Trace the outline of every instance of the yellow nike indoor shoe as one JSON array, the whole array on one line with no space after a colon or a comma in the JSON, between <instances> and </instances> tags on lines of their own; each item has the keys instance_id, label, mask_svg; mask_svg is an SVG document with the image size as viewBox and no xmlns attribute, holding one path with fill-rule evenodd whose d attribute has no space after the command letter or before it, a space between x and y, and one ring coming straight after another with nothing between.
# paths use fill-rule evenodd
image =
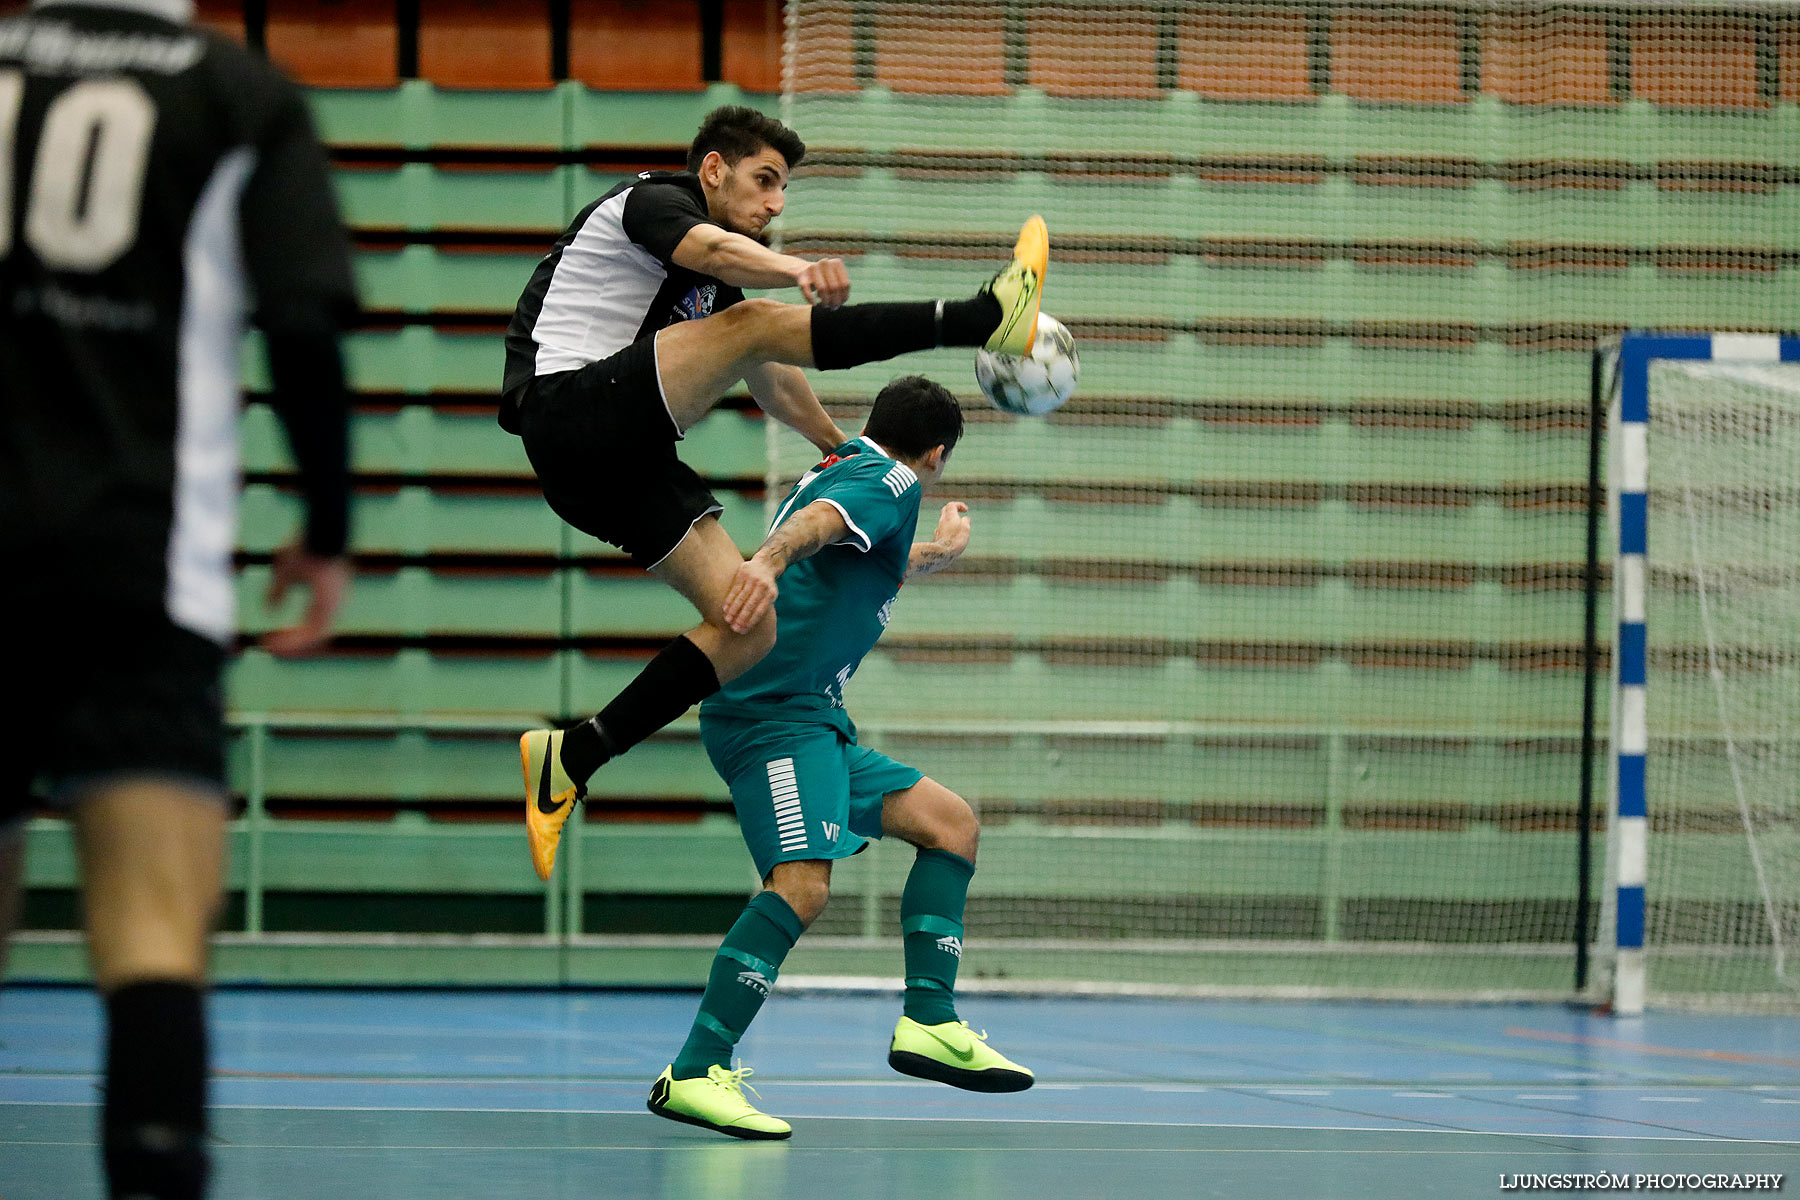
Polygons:
<instances>
[{"instance_id":1,"label":"yellow nike indoor shoe","mask_svg":"<svg viewBox=\"0 0 1800 1200\"><path fill-rule=\"evenodd\" d=\"M1041 216L1033 215L1025 223L1016 242L1013 261L983 288L999 302L1002 313L1001 323L984 345L992 353L1019 356L1027 355L1034 343L1043 282L1047 270L1048 248L1047 226Z\"/></svg>"},{"instance_id":2,"label":"yellow nike indoor shoe","mask_svg":"<svg viewBox=\"0 0 1800 1200\"><path fill-rule=\"evenodd\" d=\"M562 828L574 806L585 794L585 790L574 783L561 766L560 754L564 733L559 730L532 730L520 738L520 754L524 781L526 822L533 865L540 879L548 880L552 873Z\"/></svg>"},{"instance_id":3,"label":"yellow nike indoor shoe","mask_svg":"<svg viewBox=\"0 0 1800 1200\"><path fill-rule=\"evenodd\" d=\"M654 1084L647 1102L649 1111L659 1116L713 1130L736 1138L770 1140L790 1138L792 1130L788 1123L757 1110L743 1095L745 1077L754 1073L749 1067L732 1070L713 1064L705 1077L681 1080L672 1079L672 1067L666 1067Z\"/></svg>"},{"instance_id":4,"label":"yellow nike indoor shoe","mask_svg":"<svg viewBox=\"0 0 1800 1200\"><path fill-rule=\"evenodd\" d=\"M967 1090L994 1093L1023 1091L1033 1086L1035 1074L986 1045L986 1032L974 1033L966 1022L957 1021L925 1026L902 1015L894 1032L888 1059L889 1065L901 1073L939 1082Z\"/></svg>"}]
</instances>

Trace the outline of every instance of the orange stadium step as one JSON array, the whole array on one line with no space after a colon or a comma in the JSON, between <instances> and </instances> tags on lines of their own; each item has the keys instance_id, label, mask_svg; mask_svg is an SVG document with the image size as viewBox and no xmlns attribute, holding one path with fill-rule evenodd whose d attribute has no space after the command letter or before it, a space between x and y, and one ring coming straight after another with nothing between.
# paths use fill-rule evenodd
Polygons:
<instances>
[{"instance_id":1,"label":"orange stadium step","mask_svg":"<svg viewBox=\"0 0 1800 1200\"><path fill-rule=\"evenodd\" d=\"M700 7L694 0L570 0L569 61L570 77L596 89L632 91L697 91L704 88Z\"/></svg>"},{"instance_id":2,"label":"orange stadium step","mask_svg":"<svg viewBox=\"0 0 1800 1200\"><path fill-rule=\"evenodd\" d=\"M428 0L420 9L418 58L420 76L442 87L470 89L547 89L553 82L551 70L551 28L548 0L509 0L502 5L473 0Z\"/></svg>"},{"instance_id":3,"label":"orange stadium step","mask_svg":"<svg viewBox=\"0 0 1800 1200\"><path fill-rule=\"evenodd\" d=\"M1082 5L1033 5L1028 14L1029 82L1051 96L1074 99L1155 99L1159 94L1159 13L1147 6L1127 5L1107 8L1103 14Z\"/></svg>"},{"instance_id":4,"label":"orange stadium step","mask_svg":"<svg viewBox=\"0 0 1800 1200\"><path fill-rule=\"evenodd\" d=\"M774 93L781 91L783 21L781 0L725 0L722 18L721 43L721 71L724 81L735 84L747 92Z\"/></svg>"},{"instance_id":5,"label":"orange stadium step","mask_svg":"<svg viewBox=\"0 0 1800 1200\"><path fill-rule=\"evenodd\" d=\"M1177 49L1177 86L1211 99L1303 101L1313 99L1309 16L1299 11L1220 8L1183 14Z\"/></svg>"},{"instance_id":6,"label":"orange stadium step","mask_svg":"<svg viewBox=\"0 0 1800 1200\"><path fill-rule=\"evenodd\" d=\"M1704 19L1669 17L1632 21L1631 74L1633 94L1660 105L1689 108L1767 108L1771 100L1761 94L1757 60L1759 51L1756 23L1753 19L1710 16Z\"/></svg>"},{"instance_id":7,"label":"orange stadium step","mask_svg":"<svg viewBox=\"0 0 1800 1200\"><path fill-rule=\"evenodd\" d=\"M953 17L925 8L880 12L876 17L876 81L897 92L917 94L1006 95L1010 90L1006 82L1006 18L1003 4L959 5Z\"/></svg>"},{"instance_id":8,"label":"orange stadium step","mask_svg":"<svg viewBox=\"0 0 1800 1200\"><path fill-rule=\"evenodd\" d=\"M336 0L332 3L319 3L314 0L267 0L265 39L270 58L300 82L317 87L350 88L388 88L398 83L398 33L392 0Z\"/></svg>"},{"instance_id":9,"label":"orange stadium step","mask_svg":"<svg viewBox=\"0 0 1800 1200\"><path fill-rule=\"evenodd\" d=\"M246 40L244 9L241 0L197 0L194 17L197 23L229 37L241 44Z\"/></svg>"},{"instance_id":10,"label":"orange stadium step","mask_svg":"<svg viewBox=\"0 0 1800 1200\"><path fill-rule=\"evenodd\" d=\"M1335 11L1330 34L1332 89L1358 100L1378 102L1457 104L1469 99L1463 88L1460 20L1458 13L1433 10L1382 9L1374 11Z\"/></svg>"},{"instance_id":11,"label":"orange stadium step","mask_svg":"<svg viewBox=\"0 0 1800 1200\"><path fill-rule=\"evenodd\" d=\"M1608 23L1603 16L1564 12L1490 13L1483 20L1482 65L1482 92L1515 103L1604 105L1615 100L1612 90Z\"/></svg>"}]
</instances>

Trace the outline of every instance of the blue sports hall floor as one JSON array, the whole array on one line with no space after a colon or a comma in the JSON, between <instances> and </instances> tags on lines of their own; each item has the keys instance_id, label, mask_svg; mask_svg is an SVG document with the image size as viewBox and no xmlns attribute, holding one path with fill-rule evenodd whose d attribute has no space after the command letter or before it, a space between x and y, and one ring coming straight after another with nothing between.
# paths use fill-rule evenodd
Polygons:
<instances>
[{"instance_id":1,"label":"blue sports hall floor","mask_svg":"<svg viewBox=\"0 0 1800 1200\"><path fill-rule=\"evenodd\" d=\"M698 994L670 992L226 990L212 998L216 1196L221 1199L1492 1197L1504 1193L1610 1194L1621 1175L1703 1186L1712 1177L1783 1174L1782 1191L1800 1193L1800 1024L1791 1017L1659 1013L1620 1020L1562 1007L965 997L963 1013L995 1045L1038 1071L1030 1092L988 1097L894 1075L884 1064L894 995L776 994L740 1049L764 1108L793 1122L790 1142L745 1143L651 1117L646 1092L683 1038ZM90 1135L96 1118L99 1009L91 992L21 986L0 993L0 1199L86 1200L101 1194ZM1531 1175L1608 1176L1606 1184L1531 1188ZM1684 1195L1732 1194L1721 1187L1679 1186Z\"/></svg>"}]
</instances>

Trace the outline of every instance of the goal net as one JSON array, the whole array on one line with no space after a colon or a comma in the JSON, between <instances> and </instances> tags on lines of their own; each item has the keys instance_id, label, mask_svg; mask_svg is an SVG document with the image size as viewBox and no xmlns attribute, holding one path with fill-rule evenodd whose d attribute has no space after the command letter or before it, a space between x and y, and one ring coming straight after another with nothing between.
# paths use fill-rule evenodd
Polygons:
<instances>
[{"instance_id":1,"label":"goal net","mask_svg":"<svg viewBox=\"0 0 1800 1200\"><path fill-rule=\"evenodd\" d=\"M1800 936L1800 365L1654 359L1647 364L1647 546L1642 582L1646 654L1644 787L1648 817L1643 893L1642 941L1647 1004L1698 1003L1800 1007L1800 962L1793 961Z\"/></svg>"},{"instance_id":2,"label":"goal net","mask_svg":"<svg viewBox=\"0 0 1800 1200\"><path fill-rule=\"evenodd\" d=\"M846 692L864 741L923 769L977 806L985 833L968 919L970 979L1394 996L1567 995L1574 977L1590 347L1622 322L1695 307L1736 328L1769 328L1782 317L1781 265L1798 240L1781 204L1795 72L1769 76L1793 22L1758 8L1701 13L1585 6L958 2L932 4L789 0L782 114L809 145L778 229L785 250L845 258L858 301L966 296L1005 260L1022 219L1042 212L1053 242L1043 306L1075 333L1084 369L1075 399L1049 419L1004 417L980 399L966 349L811 377L846 430L889 377L919 370L963 398L969 431L924 509L923 537L943 500L970 503L974 541L958 567L904 588L886 636ZM887 845L841 866L834 903L795 971L891 974L887 949L909 853ZM787 430L771 429L770 486L777 497L814 454Z\"/></svg>"}]
</instances>

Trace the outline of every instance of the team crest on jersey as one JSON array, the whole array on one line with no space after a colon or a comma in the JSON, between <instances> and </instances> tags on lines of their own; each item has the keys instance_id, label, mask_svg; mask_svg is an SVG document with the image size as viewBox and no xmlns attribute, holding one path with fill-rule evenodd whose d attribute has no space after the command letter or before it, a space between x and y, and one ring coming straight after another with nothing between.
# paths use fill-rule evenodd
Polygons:
<instances>
[{"instance_id":1,"label":"team crest on jersey","mask_svg":"<svg viewBox=\"0 0 1800 1200\"><path fill-rule=\"evenodd\" d=\"M682 299L677 307L680 320L690 320L702 318L712 315L717 295L717 284L708 283L694 286Z\"/></svg>"},{"instance_id":2,"label":"team crest on jersey","mask_svg":"<svg viewBox=\"0 0 1800 1200\"><path fill-rule=\"evenodd\" d=\"M879 622L884 629L889 625L894 604L896 597L891 597L882 605L877 614Z\"/></svg>"}]
</instances>

